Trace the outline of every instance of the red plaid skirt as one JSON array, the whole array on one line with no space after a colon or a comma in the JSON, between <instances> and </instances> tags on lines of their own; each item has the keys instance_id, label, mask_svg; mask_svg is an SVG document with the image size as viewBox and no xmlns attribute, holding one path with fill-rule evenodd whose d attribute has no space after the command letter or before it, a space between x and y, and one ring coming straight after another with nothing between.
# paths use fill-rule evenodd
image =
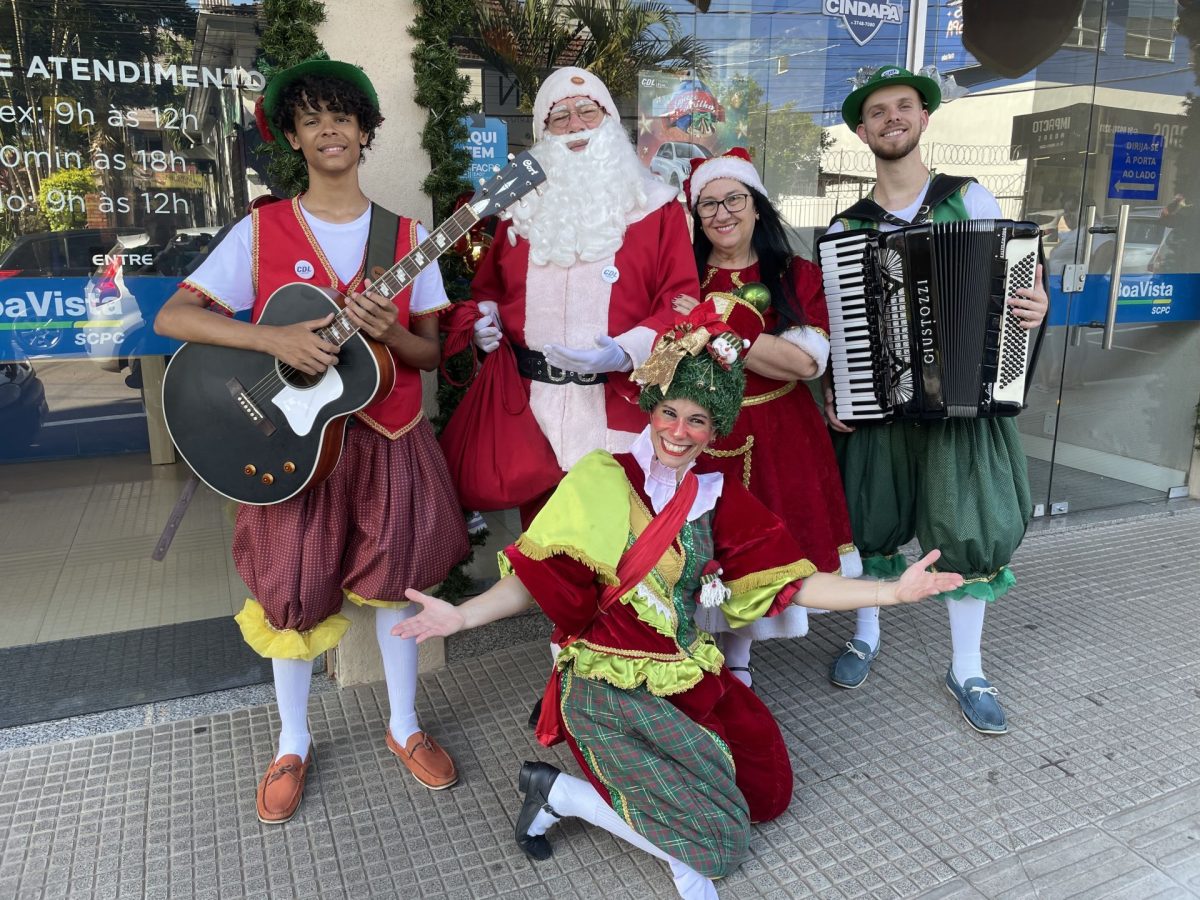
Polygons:
<instances>
[{"instance_id":1,"label":"red plaid skirt","mask_svg":"<svg viewBox=\"0 0 1200 900\"><path fill-rule=\"evenodd\" d=\"M268 506L241 506L236 522L232 550L236 568L274 628L307 631L342 608L343 588L371 601L403 601L405 588L425 589L439 583L470 549L466 529L442 454L429 423L423 419L405 434L393 441L362 425L348 428L342 458L329 478L313 489L291 500Z\"/></svg>"}]
</instances>

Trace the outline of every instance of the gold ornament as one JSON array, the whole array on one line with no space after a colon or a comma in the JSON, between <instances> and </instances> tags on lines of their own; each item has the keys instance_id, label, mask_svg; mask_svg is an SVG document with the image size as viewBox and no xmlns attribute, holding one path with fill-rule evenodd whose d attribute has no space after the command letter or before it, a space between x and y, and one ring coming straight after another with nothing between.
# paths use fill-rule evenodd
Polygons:
<instances>
[{"instance_id":1,"label":"gold ornament","mask_svg":"<svg viewBox=\"0 0 1200 900\"><path fill-rule=\"evenodd\" d=\"M703 327L695 327L690 323L685 322L660 337L651 353L644 363L631 373L631 379L644 388L650 385L657 385L665 396L668 392L679 363L685 355L695 356L704 351L711 337L709 331Z\"/></svg>"}]
</instances>

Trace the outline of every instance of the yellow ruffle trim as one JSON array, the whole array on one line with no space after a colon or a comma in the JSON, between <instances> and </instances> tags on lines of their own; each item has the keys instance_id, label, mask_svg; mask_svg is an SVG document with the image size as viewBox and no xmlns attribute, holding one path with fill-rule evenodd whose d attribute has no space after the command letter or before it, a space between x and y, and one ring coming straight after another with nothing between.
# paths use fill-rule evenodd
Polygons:
<instances>
[{"instance_id":1,"label":"yellow ruffle trim","mask_svg":"<svg viewBox=\"0 0 1200 900\"><path fill-rule=\"evenodd\" d=\"M816 572L815 566L805 558L787 565L751 573L738 579L725 582L727 587L733 596L720 607L731 628L740 628L762 617L770 607L780 590L793 581L809 577Z\"/></svg>"},{"instance_id":2,"label":"yellow ruffle trim","mask_svg":"<svg viewBox=\"0 0 1200 900\"><path fill-rule=\"evenodd\" d=\"M605 584L619 584L615 568L593 558L577 547L569 544L559 544L544 546L533 541L526 532L515 543L516 548L526 557L535 561L543 561L557 555L564 555L575 560L597 574L598 578Z\"/></svg>"},{"instance_id":3,"label":"yellow ruffle trim","mask_svg":"<svg viewBox=\"0 0 1200 900\"><path fill-rule=\"evenodd\" d=\"M313 660L319 655L336 646L351 624L349 619L339 613L334 614L304 633L293 629L279 630L270 624L261 605L248 597L242 610L235 617L246 643L259 655L268 658Z\"/></svg>"},{"instance_id":4,"label":"yellow ruffle trim","mask_svg":"<svg viewBox=\"0 0 1200 900\"><path fill-rule=\"evenodd\" d=\"M699 683L705 673L717 674L724 663L724 657L716 646L703 640L692 646L692 656L681 653L671 656L660 654L634 655L635 651L616 651L612 648L601 649L584 640L579 640L564 648L558 656L557 664L561 670L571 663L577 676L605 682L619 689L629 690L642 686L653 695L663 697L685 692Z\"/></svg>"},{"instance_id":5,"label":"yellow ruffle trim","mask_svg":"<svg viewBox=\"0 0 1200 900\"><path fill-rule=\"evenodd\" d=\"M371 598L365 598L351 591L343 589L344 597L360 607L368 607L392 609L403 609L409 606L411 601L389 601Z\"/></svg>"}]
</instances>

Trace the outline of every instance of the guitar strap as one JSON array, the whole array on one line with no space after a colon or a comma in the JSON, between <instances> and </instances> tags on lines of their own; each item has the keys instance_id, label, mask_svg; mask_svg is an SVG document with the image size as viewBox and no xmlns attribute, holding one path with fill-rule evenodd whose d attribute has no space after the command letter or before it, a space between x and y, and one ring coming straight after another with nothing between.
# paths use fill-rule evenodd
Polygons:
<instances>
[{"instance_id":1,"label":"guitar strap","mask_svg":"<svg viewBox=\"0 0 1200 900\"><path fill-rule=\"evenodd\" d=\"M376 203L372 202L370 223L365 258L365 271L372 280L391 268L395 262L395 251L400 225L399 216Z\"/></svg>"}]
</instances>

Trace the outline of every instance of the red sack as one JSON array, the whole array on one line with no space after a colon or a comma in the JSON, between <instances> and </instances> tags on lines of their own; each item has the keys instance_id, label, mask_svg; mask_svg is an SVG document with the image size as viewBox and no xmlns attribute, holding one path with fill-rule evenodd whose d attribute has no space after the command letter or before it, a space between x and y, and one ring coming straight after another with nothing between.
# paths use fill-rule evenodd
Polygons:
<instances>
[{"instance_id":1,"label":"red sack","mask_svg":"<svg viewBox=\"0 0 1200 900\"><path fill-rule=\"evenodd\" d=\"M541 495L558 483L562 473L554 453L539 426L530 407L527 387L517 370L515 357L507 338L502 337L500 346L488 355L439 438L462 507L469 510L488 511L515 508ZM451 340L471 328L476 317L458 313L446 343L447 357L462 340Z\"/></svg>"}]
</instances>

